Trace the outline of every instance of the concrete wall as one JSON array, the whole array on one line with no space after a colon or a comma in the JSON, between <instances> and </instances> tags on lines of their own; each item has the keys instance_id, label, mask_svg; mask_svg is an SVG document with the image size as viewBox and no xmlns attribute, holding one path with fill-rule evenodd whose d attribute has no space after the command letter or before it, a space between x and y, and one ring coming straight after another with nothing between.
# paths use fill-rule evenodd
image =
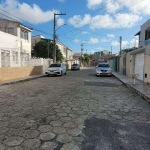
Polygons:
<instances>
[{"instance_id":1,"label":"concrete wall","mask_svg":"<svg viewBox=\"0 0 150 150\"><path fill-rule=\"evenodd\" d=\"M42 66L30 66L26 67L15 67L11 68L13 67L9 68L11 67L7 68L0 68L0 81L4 81L9 80L20 78L28 77L29 76L42 74Z\"/></svg>"},{"instance_id":2,"label":"concrete wall","mask_svg":"<svg viewBox=\"0 0 150 150\"><path fill-rule=\"evenodd\" d=\"M18 25L19 27L19 23L17 22L13 22L9 20L1 19L0 20L0 31L2 31L8 33L8 30L10 27L14 28L14 33L10 33L16 36L18 35L17 30Z\"/></svg>"},{"instance_id":3,"label":"concrete wall","mask_svg":"<svg viewBox=\"0 0 150 150\"><path fill-rule=\"evenodd\" d=\"M123 65L124 53L125 52L121 51L121 56L119 58L119 71L122 75L123 73Z\"/></svg>"},{"instance_id":4,"label":"concrete wall","mask_svg":"<svg viewBox=\"0 0 150 150\"><path fill-rule=\"evenodd\" d=\"M150 83L150 56L145 56L145 64L144 77L144 82L146 83ZM147 73L147 77L145 76Z\"/></svg>"},{"instance_id":5,"label":"concrete wall","mask_svg":"<svg viewBox=\"0 0 150 150\"><path fill-rule=\"evenodd\" d=\"M132 76L134 73L134 55L130 55L130 52L128 52L126 56L126 76L131 77L132 77Z\"/></svg>"}]
</instances>

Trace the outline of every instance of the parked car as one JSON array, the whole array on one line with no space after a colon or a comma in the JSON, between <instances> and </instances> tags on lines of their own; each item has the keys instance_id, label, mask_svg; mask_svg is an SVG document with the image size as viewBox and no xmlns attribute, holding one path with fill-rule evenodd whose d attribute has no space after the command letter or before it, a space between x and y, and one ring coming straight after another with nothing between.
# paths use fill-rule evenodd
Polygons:
<instances>
[{"instance_id":1,"label":"parked car","mask_svg":"<svg viewBox=\"0 0 150 150\"><path fill-rule=\"evenodd\" d=\"M96 69L96 75L98 76L102 75L106 75L111 76L112 74L112 69L108 63L100 63L95 67Z\"/></svg>"},{"instance_id":2,"label":"parked car","mask_svg":"<svg viewBox=\"0 0 150 150\"><path fill-rule=\"evenodd\" d=\"M71 66L71 70L80 70L80 68L79 64L74 64Z\"/></svg>"},{"instance_id":3,"label":"parked car","mask_svg":"<svg viewBox=\"0 0 150 150\"><path fill-rule=\"evenodd\" d=\"M64 73L66 76L67 68L66 70L66 65L62 63L55 63L51 64L48 68L48 70L44 73L48 76L53 75L57 75L62 76Z\"/></svg>"}]
</instances>

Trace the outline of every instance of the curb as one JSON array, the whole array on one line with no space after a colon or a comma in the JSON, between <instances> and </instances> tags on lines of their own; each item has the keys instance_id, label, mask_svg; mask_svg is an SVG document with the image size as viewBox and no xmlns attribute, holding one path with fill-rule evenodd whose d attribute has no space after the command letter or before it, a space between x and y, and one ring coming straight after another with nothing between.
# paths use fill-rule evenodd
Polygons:
<instances>
[{"instance_id":1,"label":"curb","mask_svg":"<svg viewBox=\"0 0 150 150\"><path fill-rule=\"evenodd\" d=\"M16 83L28 81L33 80L39 78L45 77L47 75L39 75L41 76L31 77L17 80L4 83L0 83L0 86L5 85L16 84Z\"/></svg>"},{"instance_id":2,"label":"curb","mask_svg":"<svg viewBox=\"0 0 150 150\"><path fill-rule=\"evenodd\" d=\"M124 82L119 78L113 74L114 78L115 77L127 87L131 89L133 90L131 91L133 91L146 100L146 101L150 103L150 97L146 96L146 95L139 91L129 84Z\"/></svg>"}]
</instances>

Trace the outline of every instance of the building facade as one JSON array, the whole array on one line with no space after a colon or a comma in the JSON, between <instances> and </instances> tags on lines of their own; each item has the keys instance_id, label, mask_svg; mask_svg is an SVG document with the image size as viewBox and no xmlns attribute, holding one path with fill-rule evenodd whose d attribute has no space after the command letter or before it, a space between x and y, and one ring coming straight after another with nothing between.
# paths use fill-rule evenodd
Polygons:
<instances>
[{"instance_id":1,"label":"building facade","mask_svg":"<svg viewBox=\"0 0 150 150\"><path fill-rule=\"evenodd\" d=\"M140 80L145 82L146 83L150 83L150 68L149 70L150 66L150 19L144 23L141 27L141 30L135 35L137 36L138 34L139 38L139 45L138 49L130 53L130 55L133 55L133 68L132 70L133 74L137 74L138 77L136 77Z\"/></svg>"},{"instance_id":2,"label":"building facade","mask_svg":"<svg viewBox=\"0 0 150 150\"><path fill-rule=\"evenodd\" d=\"M22 24L18 22L4 19L0 19L0 57L0 67L13 67L22 66L26 64L26 61L28 61L31 55L31 35L32 29L27 27Z\"/></svg>"}]
</instances>

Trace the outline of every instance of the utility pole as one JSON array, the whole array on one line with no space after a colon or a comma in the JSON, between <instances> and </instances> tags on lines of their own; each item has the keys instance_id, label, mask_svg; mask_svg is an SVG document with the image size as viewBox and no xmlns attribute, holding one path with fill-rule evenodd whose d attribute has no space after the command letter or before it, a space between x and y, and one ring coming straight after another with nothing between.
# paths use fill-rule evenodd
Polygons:
<instances>
[{"instance_id":1,"label":"utility pole","mask_svg":"<svg viewBox=\"0 0 150 150\"><path fill-rule=\"evenodd\" d=\"M111 47L111 56L112 54L112 45Z\"/></svg>"},{"instance_id":2,"label":"utility pole","mask_svg":"<svg viewBox=\"0 0 150 150\"><path fill-rule=\"evenodd\" d=\"M82 67L82 62L83 64L82 59L83 45L84 43L82 43L81 46L81 57L80 64Z\"/></svg>"},{"instance_id":3,"label":"utility pole","mask_svg":"<svg viewBox=\"0 0 150 150\"><path fill-rule=\"evenodd\" d=\"M54 40L53 38L54 43L53 56L53 63L56 63L56 15L66 15L66 13L62 14L63 13L58 14L60 13L54 13L54 36L53 34L54 38L53 36Z\"/></svg>"},{"instance_id":4,"label":"utility pole","mask_svg":"<svg viewBox=\"0 0 150 150\"><path fill-rule=\"evenodd\" d=\"M121 56L121 52L122 40L122 36L120 36L120 54Z\"/></svg>"},{"instance_id":5,"label":"utility pole","mask_svg":"<svg viewBox=\"0 0 150 150\"><path fill-rule=\"evenodd\" d=\"M49 43L50 41L48 39L48 60L49 58Z\"/></svg>"}]
</instances>

